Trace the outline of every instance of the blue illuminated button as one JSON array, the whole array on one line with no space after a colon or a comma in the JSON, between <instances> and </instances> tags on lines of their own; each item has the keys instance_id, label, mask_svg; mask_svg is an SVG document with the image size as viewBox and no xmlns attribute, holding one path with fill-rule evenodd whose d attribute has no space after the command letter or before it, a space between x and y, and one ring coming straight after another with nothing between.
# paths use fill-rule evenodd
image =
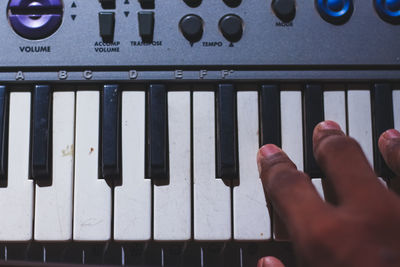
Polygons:
<instances>
[{"instance_id":1,"label":"blue illuminated button","mask_svg":"<svg viewBox=\"0 0 400 267\"><path fill-rule=\"evenodd\" d=\"M328 0L327 3L327 7L331 10L335 12L340 12L344 7L344 2L341 0Z\"/></svg>"},{"instance_id":2,"label":"blue illuminated button","mask_svg":"<svg viewBox=\"0 0 400 267\"><path fill-rule=\"evenodd\" d=\"M375 8L380 17L384 20L390 23L395 24L400 24L400 0L376 0L374 1L375 5Z\"/></svg>"},{"instance_id":3,"label":"blue illuminated button","mask_svg":"<svg viewBox=\"0 0 400 267\"><path fill-rule=\"evenodd\" d=\"M55 32L60 26L62 21L63 5L62 0L10 0L8 7L8 17L10 24L16 33L25 38L34 40L46 38Z\"/></svg>"},{"instance_id":4,"label":"blue illuminated button","mask_svg":"<svg viewBox=\"0 0 400 267\"><path fill-rule=\"evenodd\" d=\"M353 12L353 0L315 0L317 10L323 19L330 23L335 24L343 24L347 22L351 16Z\"/></svg>"}]
</instances>

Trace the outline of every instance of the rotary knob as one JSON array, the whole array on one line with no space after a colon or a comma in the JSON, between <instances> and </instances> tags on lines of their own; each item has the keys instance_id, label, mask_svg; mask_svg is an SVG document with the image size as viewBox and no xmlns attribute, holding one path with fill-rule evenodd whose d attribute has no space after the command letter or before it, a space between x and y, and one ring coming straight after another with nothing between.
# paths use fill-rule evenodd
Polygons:
<instances>
[{"instance_id":1,"label":"rotary knob","mask_svg":"<svg viewBox=\"0 0 400 267\"><path fill-rule=\"evenodd\" d=\"M240 17L236 15L231 14L225 16L220 20L219 24L219 28L221 32L226 39L231 42L237 42L242 38L243 32L243 21Z\"/></svg>"},{"instance_id":2,"label":"rotary knob","mask_svg":"<svg viewBox=\"0 0 400 267\"><path fill-rule=\"evenodd\" d=\"M189 42L194 43L200 41L202 37L203 33L203 22L202 18L196 15L192 14L183 17L180 22L179 26L181 31L184 36Z\"/></svg>"},{"instance_id":3,"label":"rotary knob","mask_svg":"<svg viewBox=\"0 0 400 267\"><path fill-rule=\"evenodd\" d=\"M62 0L10 0L7 11L10 24L16 33L27 39L34 40L43 39L53 34L61 25L63 12L63 4Z\"/></svg>"},{"instance_id":4,"label":"rotary knob","mask_svg":"<svg viewBox=\"0 0 400 267\"><path fill-rule=\"evenodd\" d=\"M284 22L289 22L293 20L295 16L296 12L295 0L273 0L272 4L272 8L275 12L276 16Z\"/></svg>"},{"instance_id":5,"label":"rotary knob","mask_svg":"<svg viewBox=\"0 0 400 267\"><path fill-rule=\"evenodd\" d=\"M226 5L233 8L237 7L241 4L242 0L223 0Z\"/></svg>"},{"instance_id":6,"label":"rotary knob","mask_svg":"<svg viewBox=\"0 0 400 267\"><path fill-rule=\"evenodd\" d=\"M188 6L193 7L198 7L202 2L202 0L184 0L184 1Z\"/></svg>"}]
</instances>

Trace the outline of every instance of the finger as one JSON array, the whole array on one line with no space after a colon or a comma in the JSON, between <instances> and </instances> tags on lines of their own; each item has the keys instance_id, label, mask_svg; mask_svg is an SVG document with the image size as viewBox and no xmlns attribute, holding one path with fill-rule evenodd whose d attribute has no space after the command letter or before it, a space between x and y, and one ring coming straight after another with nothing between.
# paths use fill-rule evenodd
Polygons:
<instances>
[{"instance_id":1,"label":"finger","mask_svg":"<svg viewBox=\"0 0 400 267\"><path fill-rule=\"evenodd\" d=\"M378 142L379 148L380 151L386 163L392 170L398 176L400 176L400 132L396 130L392 129L388 130L381 135Z\"/></svg>"},{"instance_id":2,"label":"finger","mask_svg":"<svg viewBox=\"0 0 400 267\"><path fill-rule=\"evenodd\" d=\"M310 178L305 174L297 170L294 164L283 151L276 146L270 144L262 147L258 153L257 160L264 189L267 199L270 199L275 210L288 228L291 238L294 238L296 233L304 231L311 219L325 211L326 206L319 196L311 182Z\"/></svg>"},{"instance_id":3,"label":"finger","mask_svg":"<svg viewBox=\"0 0 400 267\"><path fill-rule=\"evenodd\" d=\"M282 262L278 259L274 257L269 256L267 257L261 258L258 262L257 267L285 267Z\"/></svg>"},{"instance_id":4,"label":"finger","mask_svg":"<svg viewBox=\"0 0 400 267\"><path fill-rule=\"evenodd\" d=\"M313 136L314 154L317 162L332 186L336 194L339 203L350 202L359 202L365 200L365 198L371 198L373 194L380 192L380 190L374 190L377 188L381 189L377 178L374 172L364 154L359 144L352 138L346 136L341 130L339 125L332 121L327 121L319 123L315 128Z\"/></svg>"}]
</instances>

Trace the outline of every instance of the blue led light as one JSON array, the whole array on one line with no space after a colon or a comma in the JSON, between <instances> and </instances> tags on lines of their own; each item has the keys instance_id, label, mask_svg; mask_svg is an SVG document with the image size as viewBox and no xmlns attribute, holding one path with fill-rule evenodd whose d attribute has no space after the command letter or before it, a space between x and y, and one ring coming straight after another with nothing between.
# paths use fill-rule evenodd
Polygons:
<instances>
[{"instance_id":1,"label":"blue led light","mask_svg":"<svg viewBox=\"0 0 400 267\"><path fill-rule=\"evenodd\" d=\"M327 3L326 4L329 9L333 11L337 12L343 9L344 5L343 0L327 0Z\"/></svg>"},{"instance_id":2,"label":"blue led light","mask_svg":"<svg viewBox=\"0 0 400 267\"><path fill-rule=\"evenodd\" d=\"M316 0L316 5L317 9L322 17L327 21L334 24L342 24L346 22L350 17L353 11L353 4L352 0Z\"/></svg>"},{"instance_id":3,"label":"blue led light","mask_svg":"<svg viewBox=\"0 0 400 267\"><path fill-rule=\"evenodd\" d=\"M378 13L382 19L388 22L395 24L400 24L400 0L375 0L375 8Z\"/></svg>"},{"instance_id":4,"label":"blue led light","mask_svg":"<svg viewBox=\"0 0 400 267\"><path fill-rule=\"evenodd\" d=\"M400 0L386 0L386 5L388 9L389 10L393 12L399 12L400 8Z\"/></svg>"}]
</instances>

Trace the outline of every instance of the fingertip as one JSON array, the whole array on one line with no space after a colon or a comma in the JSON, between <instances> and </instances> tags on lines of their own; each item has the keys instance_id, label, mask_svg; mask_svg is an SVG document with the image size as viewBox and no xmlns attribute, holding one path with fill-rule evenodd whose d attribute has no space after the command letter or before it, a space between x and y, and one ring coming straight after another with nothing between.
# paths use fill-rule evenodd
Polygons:
<instances>
[{"instance_id":1,"label":"fingertip","mask_svg":"<svg viewBox=\"0 0 400 267\"><path fill-rule=\"evenodd\" d=\"M393 145L395 145L399 143L400 141L400 132L394 129L390 129L386 131L380 136L380 137L378 141L379 148L381 152L384 156L388 154L390 151Z\"/></svg>"},{"instance_id":2,"label":"fingertip","mask_svg":"<svg viewBox=\"0 0 400 267\"><path fill-rule=\"evenodd\" d=\"M258 155L258 159L267 159L272 156L278 153L282 152L282 150L280 148L273 144L267 144L263 146L259 149Z\"/></svg>"},{"instance_id":3,"label":"fingertip","mask_svg":"<svg viewBox=\"0 0 400 267\"><path fill-rule=\"evenodd\" d=\"M319 123L316 127L317 130L341 130L341 128L339 124L331 120L326 120L324 121Z\"/></svg>"},{"instance_id":4,"label":"fingertip","mask_svg":"<svg viewBox=\"0 0 400 267\"><path fill-rule=\"evenodd\" d=\"M345 135L341 129L340 125L339 124L335 122L330 120L326 120L326 121L321 122L314 128L313 137L314 151L321 141L327 137L332 136L343 136Z\"/></svg>"},{"instance_id":5,"label":"fingertip","mask_svg":"<svg viewBox=\"0 0 400 267\"><path fill-rule=\"evenodd\" d=\"M314 128L313 137L314 141L317 141L321 139L327 135L344 135L339 124L335 122L330 120L326 120L326 121L321 122Z\"/></svg>"},{"instance_id":6,"label":"fingertip","mask_svg":"<svg viewBox=\"0 0 400 267\"><path fill-rule=\"evenodd\" d=\"M270 158L279 153L283 152L280 148L273 144L266 144L260 148L257 154L257 161L259 173L261 174L262 170L262 166L264 161L268 161Z\"/></svg>"},{"instance_id":7,"label":"fingertip","mask_svg":"<svg viewBox=\"0 0 400 267\"><path fill-rule=\"evenodd\" d=\"M400 139L400 132L395 129L390 129L386 131L380 136L384 139L390 141L394 140L396 141Z\"/></svg>"},{"instance_id":8,"label":"fingertip","mask_svg":"<svg viewBox=\"0 0 400 267\"><path fill-rule=\"evenodd\" d=\"M281 261L274 257L270 256L262 258L258 262L257 267L284 267L283 263Z\"/></svg>"},{"instance_id":9,"label":"fingertip","mask_svg":"<svg viewBox=\"0 0 400 267\"><path fill-rule=\"evenodd\" d=\"M379 137L378 143L379 149L384 159L391 169L399 175L400 173L400 168L398 165L400 162L400 132L394 129L391 129L386 131Z\"/></svg>"}]
</instances>

